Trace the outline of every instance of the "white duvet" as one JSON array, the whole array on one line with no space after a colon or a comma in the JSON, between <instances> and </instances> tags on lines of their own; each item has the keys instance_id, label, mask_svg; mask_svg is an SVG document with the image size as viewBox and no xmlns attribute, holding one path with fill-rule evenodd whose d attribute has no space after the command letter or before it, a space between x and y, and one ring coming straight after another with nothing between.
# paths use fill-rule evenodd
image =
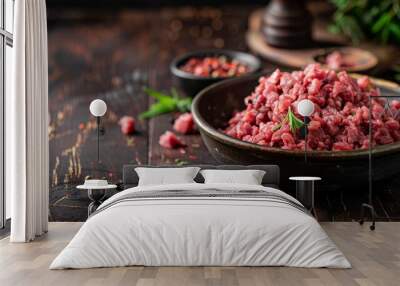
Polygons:
<instances>
[{"instance_id":1,"label":"white duvet","mask_svg":"<svg viewBox=\"0 0 400 286\"><path fill-rule=\"evenodd\" d=\"M350 264L342 253L330 239L315 219L309 215L290 205L260 199L232 198L187 198L183 199L169 198L128 201L112 204L121 197L134 192L176 190L201 190L213 188L220 190L262 190L280 195L297 202L294 198L276 189L251 185L225 184L193 184L136 187L121 192L104 202L99 208L104 210L88 219L73 239L51 264L50 269L106 267L135 265L156 266L279 266L349 268Z\"/></svg>"}]
</instances>

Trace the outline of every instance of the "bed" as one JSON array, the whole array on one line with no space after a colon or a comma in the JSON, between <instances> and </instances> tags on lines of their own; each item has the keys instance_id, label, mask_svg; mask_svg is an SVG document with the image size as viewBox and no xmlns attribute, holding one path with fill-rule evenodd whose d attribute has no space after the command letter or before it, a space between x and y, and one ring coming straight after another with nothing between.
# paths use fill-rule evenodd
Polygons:
<instances>
[{"instance_id":1,"label":"bed","mask_svg":"<svg viewBox=\"0 0 400 286\"><path fill-rule=\"evenodd\" d=\"M350 264L343 254L330 239L318 223L299 202L289 195L279 190L279 167L272 165L238 166L222 166L198 165L202 169L228 169L233 170L256 169L265 171L261 185L205 183L200 172L195 178L195 183L142 186L138 186L139 177L135 170L136 165L126 165L123 169L124 190L105 201L85 223L72 240L50 265L50 269L112 267L136 265L153 266L276 266L350 268Z\"/></svg>"}]
</instances>

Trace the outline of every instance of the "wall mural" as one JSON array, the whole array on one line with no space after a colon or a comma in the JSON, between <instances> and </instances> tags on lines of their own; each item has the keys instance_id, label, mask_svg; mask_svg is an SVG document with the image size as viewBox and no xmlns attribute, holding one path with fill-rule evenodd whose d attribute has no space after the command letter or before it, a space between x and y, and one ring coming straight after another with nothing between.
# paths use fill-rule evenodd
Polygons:
<instances>
[{"instance_id":1,"label":"wall mural","mask_svg":"<svg viewBox=\"0 0 400 286\"><path fill-rule=\"evenodd\" d=\"M244 36L248 29L247 18L258 7L248 6L230 6L223 8L165 8L158 10L123 10L105 14L98 13L90 19L76 17L73 24L67 19L55 21L49 13L49 104L51 121L49 126L50 154L50 219L54 221L82 221L86 219L88 200L86 192L77 190L76 186L82 183L86 176L100 174L113 183L121 182L122 166L127 163L160 165L213 164L218 163L207 149L198 131L193 131L190 115L179 116L187 111L187 102L185 98L174 102L174 112L157 116L159 111L170 107L160 104L159 95L154 91L160 91L172 101L177 99L172 88L176 86L169 68L172 59L189 51L212 48L223 48L244 51L248 50ZM367 160L360 160L348 165L345 157L337 159L345 164L338 166L338 161L328 160L319 165L319 159L310 157L306 166L301 154L297 160L289 158L285 163L282 180L286 191L294 193L294 183L288 181L288 176L308 168L308 173L320 175L327 184L318 184L317 201L318 216L320 220L352 220L359 217L361 203L367 200L368 193ZM373 199L379 219L400 219L400 196L398 192L400 185L395 161L389 159L378 164L387 166L377 171L381 179L374 186L375 193ZM102 119L100 142L100 164L97 160L96 118L89 113L90 102L97 98L107 102L107 112ZM225 129L236 103L218 102L218 108L204 116L225 119ZM252 163L251 150L233 154L244 163ZM243 98L250 94L247 86L239 86L232 92L247 91L241 94L237 104L243 108ZM205 63L194 60L184 68L191 72L201 69ZM291 137L283 141L284 149L302 149ZM231 62L231 74L246 72L246 68ZM262 66L266 72L277 67L265 60ZM224 132L245 141L251 140L238 135L229 128ZM245 114L241 112L229 125L235 127ZM296 128L296 116L288 118L289 128ZM355 184L349 184L356 171L362 170ZM213 59L213 65L217 65L226 58ZM270 163L280 161L280 157L272 157ZM336 148L348 148L342 144L335 144ZM178 89L178 93L185 95L184 91Z\"/></svg>"}]
</instances>

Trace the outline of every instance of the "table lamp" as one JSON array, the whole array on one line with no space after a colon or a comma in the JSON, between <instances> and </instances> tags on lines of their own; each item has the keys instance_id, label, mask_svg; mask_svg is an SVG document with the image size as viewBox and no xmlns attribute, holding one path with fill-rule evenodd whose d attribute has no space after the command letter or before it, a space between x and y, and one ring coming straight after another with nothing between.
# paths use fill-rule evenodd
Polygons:
<instances>
[{"instance_id":1,"label":"table lamp","mask_svg":"<svg viewBox=\"0 0 400 286\"><path fill-rule=\"evenodd\" d=\"M299 102L297 106L297 110L300 115L304 117L304 124L305 144L305 163L307 163L307 135L308 131L307 124L308 124L310 120L309 117L314 113L315 109L314 103L310 100L308 99L304 99Z\"/></svg>"},{"instance_id":2,"label":"table lamp","mask_svg":"<svg viewBox=\"0 0 400 286\"><path fill-rule=\"evenodd\" d=\"M100 162L99 153L99 146L100 126L100 118L105 114L107 110L107 106L105 102L103 100L99 99L94 99L90 104L90 105L89 109L91 114L96 117L97 127L97 161Z\"/></svg>"}]
</instances>

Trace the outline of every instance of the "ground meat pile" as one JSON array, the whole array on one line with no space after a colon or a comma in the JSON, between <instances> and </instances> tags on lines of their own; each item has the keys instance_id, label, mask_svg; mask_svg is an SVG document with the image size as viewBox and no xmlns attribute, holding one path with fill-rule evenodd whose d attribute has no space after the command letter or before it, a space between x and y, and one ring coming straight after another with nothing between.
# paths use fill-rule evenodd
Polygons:
<instances>
[{"instance_id":1,"label":"ground meat pile","mask_svg":"<svg viewBox=\"0 0 400 286\"><path fill-rule=\"evenodd\" d=\"M336 73L332 70L323 70L317 63L306 67L304 71L296 71L289 73L277 70L268 77L261 77L258 85L252 94L245 99L246 109L234 114L224 132L230 136L245 141L261 145L291 150L302 150L306 146L300 128L293 131L284 119L290 109L298 119L303 120L297 111L297 104L300 100L309 99L315 104L315 111L311 116L308 126L309 134L307 142L310 149L317 150L351 150L368 148L369 144L369 98L380 94L378 89L373 86L368 77L362 77L357 80L351 77L345 72ZM372 102L372 112L373 146L393 143L400 140L400 125L397 113L400 109L400 101L394 100L389 103L384 98L374 98ZM386 105L389 110L384 110Z\"/></svg>"}]
</instances>

